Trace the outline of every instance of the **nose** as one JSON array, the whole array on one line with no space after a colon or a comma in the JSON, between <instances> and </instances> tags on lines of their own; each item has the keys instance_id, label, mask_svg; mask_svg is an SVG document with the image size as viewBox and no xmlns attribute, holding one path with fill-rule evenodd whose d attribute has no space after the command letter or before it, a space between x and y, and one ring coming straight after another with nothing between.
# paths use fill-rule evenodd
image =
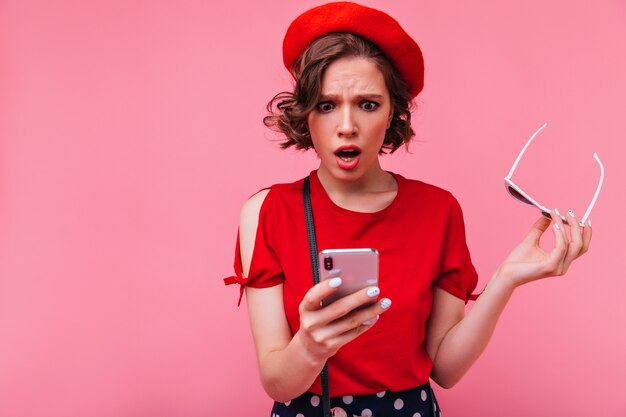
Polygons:
<instances>
[{"instance_id":1,"label":"nose","mask_svg":"<svg viewBox=\"0 0 626 417\"><path fill-rule=\"evenodd\" d=\"M358 132L357 124L354 116L353 111L350 106L346 106L341 113L338 128L338 136L350 138L356 136Z\"/></svg>"}]
</instances>

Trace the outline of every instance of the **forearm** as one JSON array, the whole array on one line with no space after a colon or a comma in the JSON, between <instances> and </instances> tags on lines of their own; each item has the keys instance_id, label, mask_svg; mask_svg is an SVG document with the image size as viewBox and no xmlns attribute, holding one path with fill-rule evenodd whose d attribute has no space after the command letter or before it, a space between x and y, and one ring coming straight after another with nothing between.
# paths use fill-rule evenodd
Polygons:
<instances>
[{"instance_id":1,"label":"forearm","mask_svg":"<svg viewBox=\"0 0 626 417\"><path fill-rule=\"evenodd\" d=\"M477 300L472 308L455 326L451 328L442 340L433 361L432 377L439 385L448 388L456 384L478 358L486 347L492 335L500 316L511 296L514 288L503 279L499 279L496 272L485 290Z\"/></svg>"},{"instance_id":2,"label":"forearm","mask_svg":"<svg viewBox=\"0 0 626 417\"><path fill-rule=\"evenodd\" d=\"M306 354L306 350L298 333L297 333L287 346L283 349L269 352L259 362L262 383L265 390L270 397L275 400L281 402L286 402L304 393L313 383L322 370L325 360Z\"/></svg>"},{"instance_id":3,"label":"forearm","mask_svg":"<svg viewBox=\"0 0 626 417\"><path fill-rule=\"evenodd\" d=\"M357 308L371 302L379 292L376 287L368 287L343 297L329 305L321 306L322 300L330 296L341 283L340 277L322 281L308 290L299 306L300 322L299 330L294 335L285 314L282 285L265 288L247 288L249 317L256 350L262 384L269 396L277 401L286 402L302 394L312 385L328 358L333 356L341 347L372 327L378 317L390 307L392 301L385 299L364 308Z\"/></svg>"},{"instance_id":4,"label":"forearm","mask_svg":"<svg viewBox=\"0 0 626 417\"><path fill-rule=\"evenodd\" d=\"M551 213L552 222L542 217L533 226L524 240L504 260L490 281L487 287L467 315L463 316L458 303L444 300L436 311L429 327L433 329L428 333L432 336L427 340L430 355L433 360L433 379L444 387L451 387L463 376L484 350L493 333L498 319L516 287L542 278L564 275L573 261L587 251L590 243L592 232L589 223L582 229L572 212L568 212L567 219L571 238L567 234L561 218L556 210ZM540 245L540 239L549 226L555 237L554 247L549 251L543 250ZM444 314L449 308L460 315L456 317Z\"/></svg>"}]
</instances>

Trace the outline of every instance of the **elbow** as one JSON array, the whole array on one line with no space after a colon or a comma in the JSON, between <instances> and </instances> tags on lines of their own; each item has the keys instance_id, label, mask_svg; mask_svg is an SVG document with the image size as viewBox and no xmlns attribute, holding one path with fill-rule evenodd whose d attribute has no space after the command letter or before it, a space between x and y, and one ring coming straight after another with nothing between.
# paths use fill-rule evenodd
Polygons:
<instances>
[{"instance_id":1,"label":"elbow","mask_svg":"<svg viewBox=\"0 0 626 417\"><path fill-rule=\"evenodd\" d=\"M278 388L276 383L270 382L272 381L262 380L262 385L266 393L272 400L283 403L288 401L292 398L286 398L287 396Z\"/></svg>"},{"instance_id":2,"label":"elbow","mask_svg":"<svg viewBox=\"0 0 626 417\"><path fill-rule=\"evenodd\" d=\"M431 378L437 385L445 389L450 389L454 387L460 380L460 378L445 378L437 377L433 375Z\"/></svg>"},{"instance_id":3,"label":"elbow","mask_svg":"<svg viewBox=\"0 0 626 417\"><path fill-rule=\"evenodd\" d=\"M262 385L264 390L269 397L273 400L278 402L283 403L287 402L299 396L300 394L295 393L291 390L287 389L286 390L284 385L281 385L279 380L272 380L268 378L262 378Z\"/></svg>"},{"instance_id":4,"label":"elbow","mask_svg":"<svg viewBox=\"0 0 626 417\"><path fill-rule=\"evenodd\" d=\"M431 379L440 386L445 389L449 389L452 388L458 384L470 368L472 364L472 362L459 361L458 358L445 358L437 357L433 362L433 366L431 370Z\"/></svg>"},{"instance_id":5,"label":"elbow","mask_svg":"<svg viewBox=\"0 0 626 417\"><path fill-rule=\"evenodd\" d=\"M294 398L291 397L289 397L282 395L281 395L278 393L271 393L266 390L266 392L270 397L273 400L280 403L286 403Z\"/></svg>"},{"instance_id":6,"label":"elbow","mask_svg":"<svg viewBox=\"0 0 626 417\"><path fill-rule=\"evenodd\" d=\"M434 367L431 373L431 379L439 386L445 389L449 389L452 388L461 380L464 373L456 372L443 372L437 371Z\"/></svg>"}]
</instances>

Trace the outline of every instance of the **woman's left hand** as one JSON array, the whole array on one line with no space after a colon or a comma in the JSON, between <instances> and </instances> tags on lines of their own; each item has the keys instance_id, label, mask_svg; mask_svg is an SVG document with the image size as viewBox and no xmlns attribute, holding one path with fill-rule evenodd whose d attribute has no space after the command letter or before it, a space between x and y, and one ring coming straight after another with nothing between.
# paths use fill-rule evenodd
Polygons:
<instances>
[{"instance_id":1,"label":"woman's left hand","mask_svg":"<svg viewBox=\"0 0 626 417\"><path fill-rule=\"evenodd\" d=\"M496 275L499 279L505 279L513 288L538 279L554 276L561 276L566 273L573 261L585 253L589 249L592 233L591 227L589 222L582 228L570 210L566 216L570 231L569 236L557 209L551 212L552 222L548 219L543 217L536 222L524 240L510 253L497 270ZM540 245L540 238L549 226L555 235L555 247L547 253Z\"/></svg>"}]
</instances>

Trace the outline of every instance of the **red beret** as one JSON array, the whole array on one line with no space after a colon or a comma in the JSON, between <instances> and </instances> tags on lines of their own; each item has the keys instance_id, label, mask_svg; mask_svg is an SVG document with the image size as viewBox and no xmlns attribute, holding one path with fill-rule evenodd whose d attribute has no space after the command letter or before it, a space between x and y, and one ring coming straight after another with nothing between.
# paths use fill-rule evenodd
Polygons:
<instances>
[{"instance_id":1,"label":"red beret","mask_svg":"<svg viewBox=\"0 0 626 417\"><path fill-rule=\"evenodd\" d=\"M300 56L313 41L327 34L337 32L348 32L365 38L376 44L390 60L408 86L413 98L423 89L424 65L421 50L415 41L405 32L397 21L385 13L375 9L348 2L335 2L313 8L298 16L291 24L287 30L283 43L283 61L289 71L294 61Z\"/></svg>"}]
</instances>

